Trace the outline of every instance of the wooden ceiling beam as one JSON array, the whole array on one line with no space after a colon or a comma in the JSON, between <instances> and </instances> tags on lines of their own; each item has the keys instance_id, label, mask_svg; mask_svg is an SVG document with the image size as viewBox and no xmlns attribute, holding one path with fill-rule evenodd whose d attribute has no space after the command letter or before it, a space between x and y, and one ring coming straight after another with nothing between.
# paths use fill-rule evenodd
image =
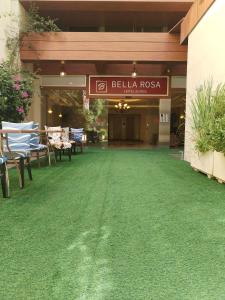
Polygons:
<instances>
[{"instance_id":1,"label":"wooden ceiling beam","mask_svg":"<svg viewBox=\"0 0 225 300\"><path fill-rule=\"evenodd\" d=\"M200 0L202 1L195 0L194 4L191 7L181 24L181 40L180 38L181 43L185 43L188 37L188 36L192 31L211 6L215 1L216 0Z\"/></svg>"}]
</instances>

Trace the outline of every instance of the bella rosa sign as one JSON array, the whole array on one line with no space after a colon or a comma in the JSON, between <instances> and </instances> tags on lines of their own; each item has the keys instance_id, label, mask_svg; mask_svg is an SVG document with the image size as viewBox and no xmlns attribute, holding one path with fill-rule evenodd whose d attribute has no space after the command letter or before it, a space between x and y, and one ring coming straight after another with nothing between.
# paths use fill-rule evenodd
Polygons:
<instances>
[{"instance_id":1,"label":"bella rosa sign","mask_svg":"<svg viewBox=\"0 0 225 300\"><path fill-rule=\"evenodd\" d=\"M153 77L137 77L135 78L123 76L89 76L89 95L92 96L152 96L162 96L164 97L169 95L169 79L167 76Z\"/></svg>"}]
</instances>

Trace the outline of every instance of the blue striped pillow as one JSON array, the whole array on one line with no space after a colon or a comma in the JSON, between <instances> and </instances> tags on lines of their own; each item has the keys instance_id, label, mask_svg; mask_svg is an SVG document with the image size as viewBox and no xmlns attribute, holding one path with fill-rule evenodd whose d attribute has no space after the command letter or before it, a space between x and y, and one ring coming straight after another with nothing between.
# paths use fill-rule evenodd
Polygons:
<instances>
[{"instance_id":1,"label":"blue striped pillow","mask_svg":"<svg viewBox=\"0 0 225 300\"><path fill-rule=\"evenodd\" d=\"M31 149L39 149L40 140L40 136L39 133L34 132L31 134L30 143ZM34 121L32 128L32 129L37 130L39 129L39 123L35 123Z\"/></svg>"},{"instance_id":2,"label":"blue striped pillow","mask_svg":"<svg viewBox=\"0 0 225 300\"><path fill-rule=\"evenodd\" d=\"M4 164L7 160L7 158L5 157L0 156L0 165Z\"/></svg>"},{"instance_id":3,"label":"blue striped pillow","mask_svg":"<svg viewBox=\"0 0 225 300\"><path fill-rule=\"evenodd\" d=\"M71 128L72 138L74 141L78 142L82 142L82 140L84 129L82 128L77 128L79 129L73 128Z\"/></svg>"},{"instance_id":4,"label":"blue striped pillow","mask_svg":"<svg viewBox=\"0 0 225 300\"><path fill-rule=\"evenodd\" d=\"M18 151L29 151L30 147L30 143L31 135L30 133L9 133L7 134L8 138L8 145L10 150L13 151L17 152ZM2 129L5 130L9 129L14 130L31 130L33 127L33 123L35 122L20 123L16 123L2 121Z\"/></svg>"}]
</instances>

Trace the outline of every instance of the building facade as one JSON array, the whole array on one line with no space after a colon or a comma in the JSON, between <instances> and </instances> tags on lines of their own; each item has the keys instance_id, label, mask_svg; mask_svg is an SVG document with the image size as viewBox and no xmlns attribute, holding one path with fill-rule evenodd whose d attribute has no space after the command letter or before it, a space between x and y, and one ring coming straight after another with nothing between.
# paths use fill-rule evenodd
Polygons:
<instances>
[{"instance_id":1,"label":"building facade","mask_svg":"<svg viewBox=\"0 0 225 300\"><path fill-rule=\"evenodd\" d=\"M224 82L225 42L222 38L224 21L225 5L223 0L199 0L131 1L124 0L116 1L52 1L6 0L0 6L1 14L14 13L21 22L32 1L38 7L41 15L58 19L58 24L62 31L58 33L32 33L25 37L20 50L20 54L22 63L35 70L39 69L39 78L35 82L35 90L33 102L29 117L43 125L47 123L55 124L61 108L67 116L67 121L72 119L69 113L69 105L64 100L64 109L52 90L57 89L76 90L80 89L90 101L100 98L107 102L108 116L109 138L113 140L134 140L153 144L157 143L177 145L176 136L179 130L182 136L184 129L184 119L185 113L185 159L190 162L194 142L192 137L191 112L190 107L196 87L211 76L216 82ZM122 90L120 95L111 93L91 95L89 85L92 76L97 76L105 82L104 78L117 77L121 82L121 77L131 78L134 70L140 78L152 81L162 77L168 77L168 93L164 94L150 92L146 94L137 95L135 89L130 89L128 97ZM7 50L5 46L9 19L1 18L0 58L6 58ZM116 108L121 101L130 106L129 112L125 114L119 114ZM49 116L48 111L54 105L57 116ZM61 71L65 71L66 76L60 76Z\"/></svg>"}]
</instances>

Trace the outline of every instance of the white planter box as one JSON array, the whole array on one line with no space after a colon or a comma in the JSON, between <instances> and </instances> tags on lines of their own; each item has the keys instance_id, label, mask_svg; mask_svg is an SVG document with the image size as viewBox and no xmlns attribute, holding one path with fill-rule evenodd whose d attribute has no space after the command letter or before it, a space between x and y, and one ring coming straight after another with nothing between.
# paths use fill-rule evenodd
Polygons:
<instances>
[{"instance_id":1,"label":"white planter box","mask_svg":"<svg viewBox=\"0 0 225 300\"><path fill-rule=\"evenodd\" d=\"M220 183L225 182L225 157L223 153L214 151L214 161L213 176L217 178Z\"/></svg>"},{"instance_id":2,"label":"white planter box","mask_svg":"<svg viewBox=\"0 0 225 300\"><path fill-rule=\"evenodd\" d=\"M209 151L205 153L198 152L196 151L192 151L191 161L191 165L196 171L200 171L208 175L208 176L210 179L213 175L214 159L214 155L212 151Z\"/></svg>"}]
</instances>

